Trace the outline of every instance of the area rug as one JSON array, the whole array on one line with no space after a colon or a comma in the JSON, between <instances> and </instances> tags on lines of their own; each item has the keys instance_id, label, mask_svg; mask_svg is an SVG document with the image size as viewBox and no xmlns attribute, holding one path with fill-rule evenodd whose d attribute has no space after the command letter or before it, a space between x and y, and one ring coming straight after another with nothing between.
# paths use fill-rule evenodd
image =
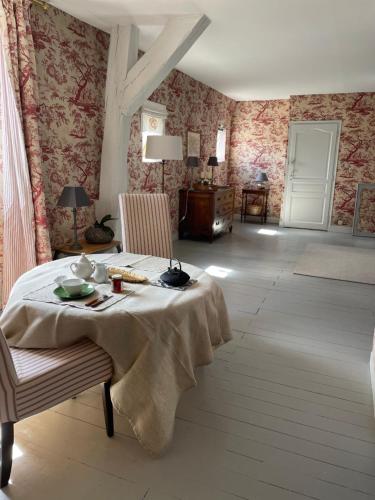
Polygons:
<instances>
[{"instance_id":1,"label":"area rug","mask_svg":"<svg viewBox=\"0 0 375 500\"><path fill-rule=\"evenodd\" d=\"M325 278L369 284L375 284L375 249L369 249L321 244L308 244L303 255L299 259L293 273L302 275Z\"/></svg>"}]
</instances>

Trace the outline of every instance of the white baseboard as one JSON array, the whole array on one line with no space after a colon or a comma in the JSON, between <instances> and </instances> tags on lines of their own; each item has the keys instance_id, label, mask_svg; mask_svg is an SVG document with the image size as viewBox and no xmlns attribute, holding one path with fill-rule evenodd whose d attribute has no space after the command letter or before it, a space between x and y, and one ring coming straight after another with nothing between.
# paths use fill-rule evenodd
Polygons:
<instances>
[{"instance_id":1,"label":"white baseboard","mask_svg":"<svg viewBox=\"0 0 375 500\"><path fill-rule=\"evenodd\" d=\"M328 231L331 232L348 234L352 234L352 226L344 225L330 225Z\"/></svg>"}]
</instances>

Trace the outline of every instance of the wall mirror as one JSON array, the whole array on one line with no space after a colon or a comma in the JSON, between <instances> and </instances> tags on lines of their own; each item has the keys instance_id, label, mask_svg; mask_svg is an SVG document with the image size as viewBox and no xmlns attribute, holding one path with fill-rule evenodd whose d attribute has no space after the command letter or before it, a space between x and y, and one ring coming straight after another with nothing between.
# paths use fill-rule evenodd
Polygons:
<instances>
[{"instance_id":1,"label":"wall mirror","mask_svg":"<svg viewBox=\"0 0 375 500\"><path fill-rule=\"evenodd\" d=\"M356 199L355 212L353 227L353 235L360 236L375 237L375 183L360 183L358 187Z\"/></svg>"}]
</instances>

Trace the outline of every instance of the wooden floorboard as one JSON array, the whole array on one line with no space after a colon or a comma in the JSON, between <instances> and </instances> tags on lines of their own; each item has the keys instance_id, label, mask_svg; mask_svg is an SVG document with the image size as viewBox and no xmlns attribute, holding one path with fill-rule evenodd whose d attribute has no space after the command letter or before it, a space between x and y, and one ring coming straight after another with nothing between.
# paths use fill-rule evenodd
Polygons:
<instances>
[{"instance_id":1,"label":"wooden floorboard","mask_svg":"<svg viewBox=\"0 0 375 500\"><path fill-rule=\"evenodd\" d=\"M16 443L21 454L14 462L13 483L7 491L0 492L0 499L57 500L103 499L140 500L375 500L375 428L369 370L369 360L375 323L375 286L293 275L294 264L308 243L322 243L375 248L375 242L349 235L275 228L278 232L273 236L257 234L261 226L235 223L234 232L212 243L185 241L175 243L175 256L202 267L217 266L229 270L226 278L215 278L224 290L234 336L233 341L217 350L214 363L197 371L198 386L184 394L177 412L174 440L167 454L156 460L146 455L137 442L126 419L115 415L116 436L111 441L105 436L100 389L95 388L48 411L16 425Z\"/></svg>"}]
</instances>

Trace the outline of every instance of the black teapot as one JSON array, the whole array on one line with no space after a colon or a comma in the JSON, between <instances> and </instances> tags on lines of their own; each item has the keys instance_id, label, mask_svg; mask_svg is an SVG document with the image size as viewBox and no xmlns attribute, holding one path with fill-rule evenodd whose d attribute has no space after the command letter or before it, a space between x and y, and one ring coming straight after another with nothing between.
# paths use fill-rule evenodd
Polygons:
<instances>
[{"instance_id":1,"label":"black teapot","mask_svg":"<svg viewBox=\"0 0 375 500\"><path fill-rule=\"evenodd\" d=\"M190 280L190 276L186 272L182 271L180 260L174 259L179 265L179 270L176 266L172 268L172 264L173 260L170 258L170 266L167 271L160 275L160 280L169 286L179 287L184 285Z\"/></svg>"}]
</instances>

